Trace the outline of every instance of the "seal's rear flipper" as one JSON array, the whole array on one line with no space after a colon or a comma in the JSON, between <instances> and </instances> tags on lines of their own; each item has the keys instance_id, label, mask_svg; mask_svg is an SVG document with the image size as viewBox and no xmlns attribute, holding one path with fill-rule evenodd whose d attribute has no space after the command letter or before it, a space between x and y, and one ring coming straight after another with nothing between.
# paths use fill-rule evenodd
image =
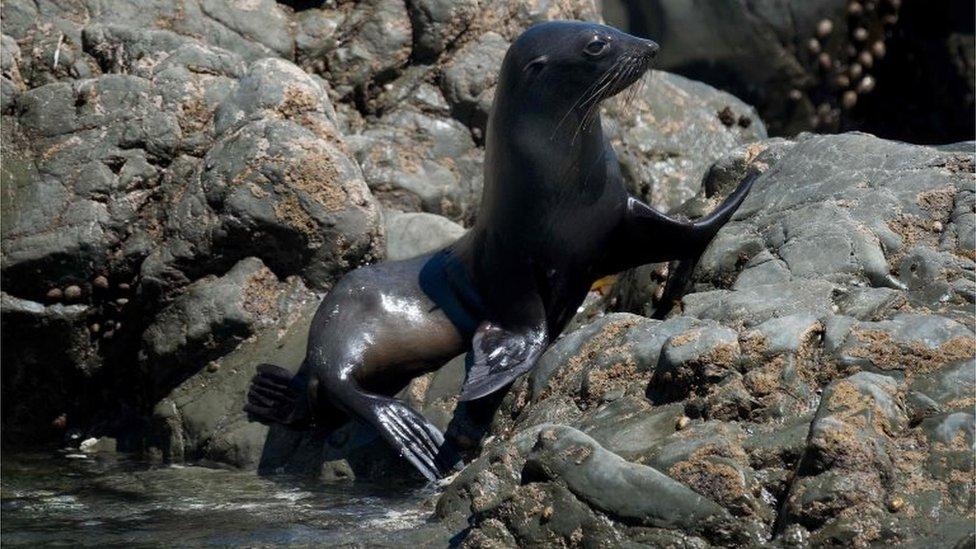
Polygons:
<instances>
[{"instance_id":1,"label":"seal's rear flipper","mask_svg":"<svg viewBox=\"0 0 976 549\"><path fill-rule=\"evenodd\" d=\"M435 481L460 469L464 465L461 456L445 440L443 434L420 414L411 409L403 403L391 398L378 398L369 405L373 408L372 418L374 425L385 440L417 469L428 480Z\"/></svg>"},{"instance_id":2,"label":"seal's rear flipper","mask_svg":"<svg viewBox=\"0 0 976 549\"><path fill-rule=\"evenodd\" d=\"M478 399L501 389L532 368L545 349L548 342L545 326L529 328L519 331L510 331L491 322L481 324L473 337L473 362L459 398L460 402Z\"/></svg>"},{"instance_id":3,"label":"seal's rear flipper","mask_svg":"<svg viewBox=\"0 0 976 549\"><path fill-rule=\"evenodd\" d=\"M252 378L244 408L249 420L267 424L279 424L295 429L307 429L311 427L312 416L308 403L307 388L307 377L303 370L294 375L287 369L272 364L260 364L257 368L257 374Z\"/></svg>"}]
</instances>

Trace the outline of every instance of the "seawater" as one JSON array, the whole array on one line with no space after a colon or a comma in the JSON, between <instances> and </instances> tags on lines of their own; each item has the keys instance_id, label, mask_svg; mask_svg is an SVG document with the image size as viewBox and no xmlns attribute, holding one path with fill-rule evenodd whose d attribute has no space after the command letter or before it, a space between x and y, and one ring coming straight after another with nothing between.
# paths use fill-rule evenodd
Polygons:
<instances>
[{"instance_id":1,"label":"seawater","mask_svg":"<svg viewBox=\"0 0 976 549\"><path fill-rule=\"evenodd\" d=\"M50 453L4 453L0 458L0 532L3 546L106 546L153 547L233 546L404 547L448 546L447 532L430 521L436 496L433 488L410 484L324 483L310 478L262 477L253 472L204 467L153 464L117 455Z\"/></svg>"}]
</instances>

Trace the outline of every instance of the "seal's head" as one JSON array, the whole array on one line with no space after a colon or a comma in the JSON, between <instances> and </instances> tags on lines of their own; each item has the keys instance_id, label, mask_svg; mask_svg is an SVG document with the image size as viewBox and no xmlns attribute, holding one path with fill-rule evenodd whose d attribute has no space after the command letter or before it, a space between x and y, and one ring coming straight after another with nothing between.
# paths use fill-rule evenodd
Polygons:
<instances>
[{"instance_id":1,"label":"seal's head","mask_svg":"<svg viewBox=\"0 0 976 549\"><path fill-rule=\"evenodd\" d=\"M533 98L555 105L569 101L582 103L578 107L586 108L618 93L637 81L648 69L659 48L655 42L630 35L601 24L573 21L553 21L535 25L524 32L510 47L502 67L500 87L502 92L519 96L523 100Z\"/></svg>"}]
</instances>

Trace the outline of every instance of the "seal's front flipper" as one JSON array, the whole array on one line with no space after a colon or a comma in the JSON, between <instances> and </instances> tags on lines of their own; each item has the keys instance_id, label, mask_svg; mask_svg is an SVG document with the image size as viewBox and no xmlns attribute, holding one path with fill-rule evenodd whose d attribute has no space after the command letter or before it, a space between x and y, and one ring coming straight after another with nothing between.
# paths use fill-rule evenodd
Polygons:
<instances>
[{"instance_id":1,"label":"seal's front flipper","mask_svg":"<svg viewBox=\"0 0 976 549\"><path fill-rule=\"evenodd\" d=\"M411 409L403 403L391 398L375 398L370 405L373 409L370 418L386 442L398 451L400 455L406 459L428 480L435 481L460 469L463 465L462 459L450 445L445 443L443 434L420 414Z\"/></svg>"},{"instance_id":2,"label":"seal's front flipper","mask_svg":"<svg viewBox=\"0 0 976 549\"><path fill-rule=\"evenodd\" d=\"M544 325L516 330L509 330L489 321L481 324L474 335L472 348L473 362L459 398L460 401L469 401L486 396L509 384L519 376L532 368L545 349L548 343L548 334Z\"/></svg>"},{"instance_id":3,"label":"seal's front flipper","mask_svg":"<svg viewBox=\"0 0 976 549\"><path fill-rule=\"evenodd\" d=\"M751 173L739 185L717 208L706 216L693 222L673 218L633 197L629 197L620 232L616 237L602 270L610 274L644 264L675 260L695 259L700 256L717 233L729 220L747 196L759 174Z\"/></svg>"},{"instance_id":4,"label":"seal's front flipper","mask_svg":"<svg viewBox=\"0 0 976 549\"><path fill-rule=\"evenodd\" d=\"M303 369L297 374L293 374L287 369L272 364L260 364L257 368L257 374L252 378L244 408L249 420L267 424L280 424L295 429L307 429L311 427L312 415L308 402L307 377Z\"/></svg>"}]
</instances>

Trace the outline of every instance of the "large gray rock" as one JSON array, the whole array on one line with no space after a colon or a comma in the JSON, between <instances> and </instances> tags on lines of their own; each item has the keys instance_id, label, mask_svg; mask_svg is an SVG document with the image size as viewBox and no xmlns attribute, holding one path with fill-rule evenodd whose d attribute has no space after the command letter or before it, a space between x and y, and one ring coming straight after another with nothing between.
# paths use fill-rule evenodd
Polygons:
<instances>
[{"instance_id":1,"label":"large gray rock","mask_svg":"<svg viewBox=\"0 0 976 549\"><path fill-rule=\"evenodd\" d=\"M960 279L972 280L972 253L968 237L969 212L960 211L955 204L969 204L973 191L972 155L886 141L862 134L845 134L837 136L803 136L776 156L773 164L756 167L767 170L730 224L716 237L699 262L696 278L699 292L685 297L686 312L723 321L739 320L750 326L776 316L809 310L820 316L842 306L862 316L849 296L861 286L902 291L909 302L964 319L970 302L962 285L946 283ZM913 275L921 268L936 269L923 280ZM917 257L919 249L928 250L925 268Z\"/></svg>"},{"instance_id":2,"label":"large gray rock","mask_svg":"<svg viewBox=\"0 0 976 549\"><path fill-rule=\"evenodd\" d=\"M370 124L363 132L348 139L350 149L363 170L363 174L370 189L385 206L406 211L423 211L438 214L462 222L472 220L481 194L483 150L476 148L467 128L458 122L410 110L397 110Z\"/></svg>"},{"instance_id":3,"label":"large gray rock","mask_svg":"<svg viewBox=\"0 0 976 549\"><path fill-rule=\"evenodd\" d=\"M222 277L210 276L200 279L189 285L181 295L159 313L143 334L143 349L140 357L152 380L153 389L164 394L180 380L194 373L210 361L226 354L243 341L262 329L273 324L313 297L297 277L282 283L258 258L248 258L241 261Z\"/></svg>"},{"instance_id":4,"label":"large gray rock","mask_svg":"<svg viewBox=\"0 0 976 549\"><path fill-rule=\"evenodd\" d=\"M380 215L355 161L347 154L326 85L285 60L265 59L247 64L243 55L200 41L183 27L128 24L154 12L141 13L120 2L116 19L93 18L84 28L53 5L29 6L14 2L4 5L4 28L26 46L52 30L34 18L49 17L63 27L62 52L42 71L37 64L47 53L25 58L3 47L4 96L17 106L4 112L2 148L3 237L1 273L5 290L20 298L47 304L75 304L87 306L84 322L61 329L92 332L76 342L83 351L85 368L110 378L129 379L133 351L156 315L190 283L208 275L222 276L244 257L257 256L279 276L302 275L311 286L326 287L349 268L383 255ZM247 21L234 19L259 4L224 9L208 4L203 8L218 10L223 25L245 34ZM238 335L214 329L200 337L213 339L214 349L232 349ZM31 360L28 346L45 345L39 338L18 338L13 356ZM65 67L73 63L70 51L84 56L95 69L82 73ZM69 409L94 408L65 397ZM130 387L122 400L143 398ZM290 53L291 38L274 47ZM260 38L273 41L273 24ZM120 391L132 379L105 390ZM272 23L278 8L267 4ZM189 372L206 364L190 361ZM126 401L132 408L146 403Z\"/></svg>"},{"instance_id":5,"label":"large gray rock","mask_svg":"<svg viewBox=\"0 0 976 549\"><path fill-rule=\"evenodd\" d=\"M696 194L710 165L735 147L767 137L765 126L753 108L732 95L680 76L655 70L645 76L636 95L631 100L625 91L622 97L609 102L606 108L608 133L618 155L624 175L633 193L653 205L668 212ZM726 111L731 112L732 122L722 121Z\"/></svg>"},{"instance_id":6,"label":"large gray rock","mask_svg":"<svg viewBox=\"0 0 976 549\"><path fill-rule=\"evenodd\" d=\"M445 218L433 214L423 213L413 213L387 212L386 217L387 250L386 259L392 261L407 259L435 251L452 243L465 233L464 228Z\"/></svg>"}]
</instances>

